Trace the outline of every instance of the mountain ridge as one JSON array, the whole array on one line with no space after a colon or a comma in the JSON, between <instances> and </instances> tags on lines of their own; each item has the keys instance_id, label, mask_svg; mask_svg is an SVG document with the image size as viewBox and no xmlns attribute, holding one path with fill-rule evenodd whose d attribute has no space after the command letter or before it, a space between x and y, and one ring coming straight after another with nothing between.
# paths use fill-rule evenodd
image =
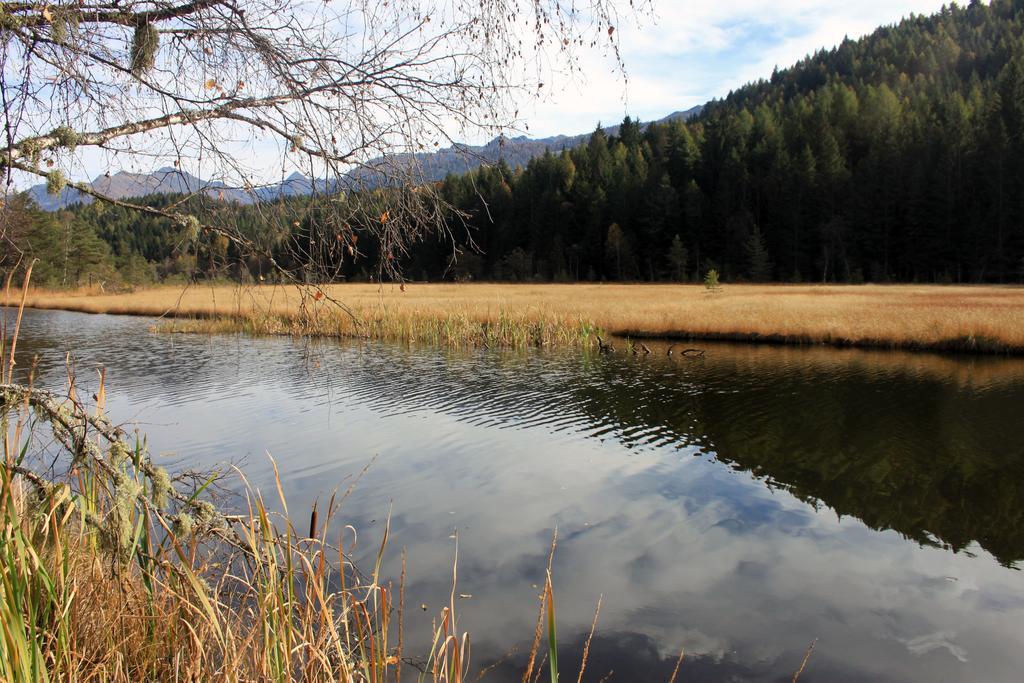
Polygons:
<instances>
[{"instance_id":1,"label":"mountain ridge","mask_svg":"<svg viewBox=\"0 0 1024 683\"><path fill-rule=\"evenodd\" d=\"M137 173L121 171L99 175L88 184L101 193L120 200L155 194L181 194L202 193L215 198L246 204L283 197L309 195L319 186L321 190L329 186L325 180L309 178L297 170L282 181L249 191L217 181L208 181L176 168L166 166L150 173ZM434 152L398 154L387 159L388 164L415 162L420 166L426 180L437 181L452 173L464 173L486 164L496 164L502 159L512 167L521 166L548 150L555 152L574 147L586 141L593 132L571 135L560 134L541 138L499 136L482 145L457 144ZM69 186L57 195L48 194L45 182L30 187L26 192L41 209L52 212L77 204L91 204L95 199ZM650 123L660 123L681 118L687 120L699 114L706 105L698 105L689 109L677 111ZM350 175L353 179L372 182L371 171L357 171ZM365 165L370 168L384 164L384 158L375 158ZM617 134L619 125L601 127L609 135Z\"/></svg>"}]
</instances>

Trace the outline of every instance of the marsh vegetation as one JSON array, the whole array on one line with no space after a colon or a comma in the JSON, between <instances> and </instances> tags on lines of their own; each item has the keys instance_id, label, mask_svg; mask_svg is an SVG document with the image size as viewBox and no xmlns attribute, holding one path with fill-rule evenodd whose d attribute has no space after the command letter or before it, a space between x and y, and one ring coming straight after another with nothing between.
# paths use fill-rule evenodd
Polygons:
<instances>
[{"instance_id":1,"label":"marsh vegetation","mask_svg":"<svg viewBox=\"0 0 1024 683\"><path fill-rule=\"evenodd\" d=\"M30 292L28 305L39 308L166 317L157 329L170 331L222 332L245 331L258 334L295 334L427 342L441 345L597 347L597 333L639 338L649 337L762 341L785 343L1010 353L1024 352L1024 288L1009 286L901 286L726 285L713 292L700 285L585 284L571 285L433 284L410 283L405 285L244 286L220 285L169 286L107 294L95 290Z\"/></svg>"}]
</instances>

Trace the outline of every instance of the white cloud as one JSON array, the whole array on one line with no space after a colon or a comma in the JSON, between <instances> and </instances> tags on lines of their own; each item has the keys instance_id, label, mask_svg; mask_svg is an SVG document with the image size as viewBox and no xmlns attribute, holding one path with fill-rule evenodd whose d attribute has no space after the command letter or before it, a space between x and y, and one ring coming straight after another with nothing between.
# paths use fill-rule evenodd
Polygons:
<instances>
[{"instance_id":1,"label":"white cloud","mask_svg":"<svg viewBox=\"0 0 1024 683\"><path fill-rule=\"evenodd\" d=\"M664 0L656 4L655 17L619 26L619 41L629 77L628 86L614 72L612 60L595 54L584 56L586 80L562 85L551 99L537 103L528 119L531 133L538 136L588 131L598 122L615 123L627 112L646 120L660 117L724 95L747 82L769 76L774 66L786 67L818 49L835 46L846 37L855 38L869 33L879 26L891 24L912 13L932 13L942 8L941 0L865 0L855 3L839 0L741 0L729 1L697 0L684 2Z\"/></svg>"}]
</instances>

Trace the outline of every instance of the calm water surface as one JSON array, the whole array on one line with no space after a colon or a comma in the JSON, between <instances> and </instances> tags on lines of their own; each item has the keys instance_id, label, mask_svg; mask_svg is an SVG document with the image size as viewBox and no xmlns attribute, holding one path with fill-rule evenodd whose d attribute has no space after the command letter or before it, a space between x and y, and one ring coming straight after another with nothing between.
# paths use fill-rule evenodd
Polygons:
<instances>
[{"instance_id":1,"label":"calm water surface","mask_svg":"<svg viewBox=\"0 0 1024 683\"><path fill-rule=\"evenodd\" d=\"M552 530L560 532L555 571L563 668L574 669L599 595L605 600L588 670L595 682L614 669L613 681L666 681L681 646L688 652L681 681L789 681L811 640L818 642L802 681L1021 681L1024 661L1024 483L1024 361L861 351L714 345L700 361L665 357L661 346L649 358L547 352L454 351L380 344L151 334L146 319L28 311L21 340L22 364L38 353L43 382L61 388L65 353L73 350L82 381L95 383L94 368L106 366L110 410L117 420L139 425L158 458L186 467L238 462L253 483L272 493L269 453L279 462L292 511L350 485L353 476L376 457L343 509L344 522L356 526L364 556L371 553L391 509L391 558L384 569L397 576L400 548L408 549L407 604L417 606L407 615L406 634L425 648L430 619L446 600L458 534L462 624L473 635L473 662L485 666L513 651L485 680L514 681L530 643Z\"/></svg>"}]
</instances>

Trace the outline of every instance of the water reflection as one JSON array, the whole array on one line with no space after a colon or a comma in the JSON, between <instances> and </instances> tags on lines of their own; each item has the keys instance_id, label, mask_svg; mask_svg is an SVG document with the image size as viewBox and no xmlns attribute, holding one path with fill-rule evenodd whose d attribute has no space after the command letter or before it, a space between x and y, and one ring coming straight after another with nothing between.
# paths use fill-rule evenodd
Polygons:
<instances>
[{"instance_id":1,"label":"water reflection","mask_svg":"<svg viewBox=\"0 0 1024 683\"><path fill-rule=\"evenodd\" d=\"M489 680L512 680L529 644L548 543L555 525L561 538L555 564L565 664L575 663L599 593L606 600L590 670L595 681L614 668L614 680L667 680L680 646L687 646L686 680L774 680L791 677L811 639L820 639L804 680L1018 680L1024 618L1024 581L1012 565L1024 558L1024 427L1018 417L1024 397L1024 360L872 352L715 345L701 361L665 356L660 346L649 357L453 351L371 344L305 344L289 340L148 335L144 320L32 311L26 317L21 359L38 352L43 382L63 382L63 349L76 351L81 375L99 363L109 367L111 410L122 420L140 419L155 451L199 463L243 458L253 482L268 482L267 451L279 460L293 508L341 486L375 454L379 457L346 504L346 520L360 529L363 547L371 547L390 508L395 547L409 548L408 603L432 606L408 615L407 634L425 634L431 616L447 594L455 531L459 536L463 623L476 636L475 660L484 664L516 648Z\"/></svg>"}]
</instances>

